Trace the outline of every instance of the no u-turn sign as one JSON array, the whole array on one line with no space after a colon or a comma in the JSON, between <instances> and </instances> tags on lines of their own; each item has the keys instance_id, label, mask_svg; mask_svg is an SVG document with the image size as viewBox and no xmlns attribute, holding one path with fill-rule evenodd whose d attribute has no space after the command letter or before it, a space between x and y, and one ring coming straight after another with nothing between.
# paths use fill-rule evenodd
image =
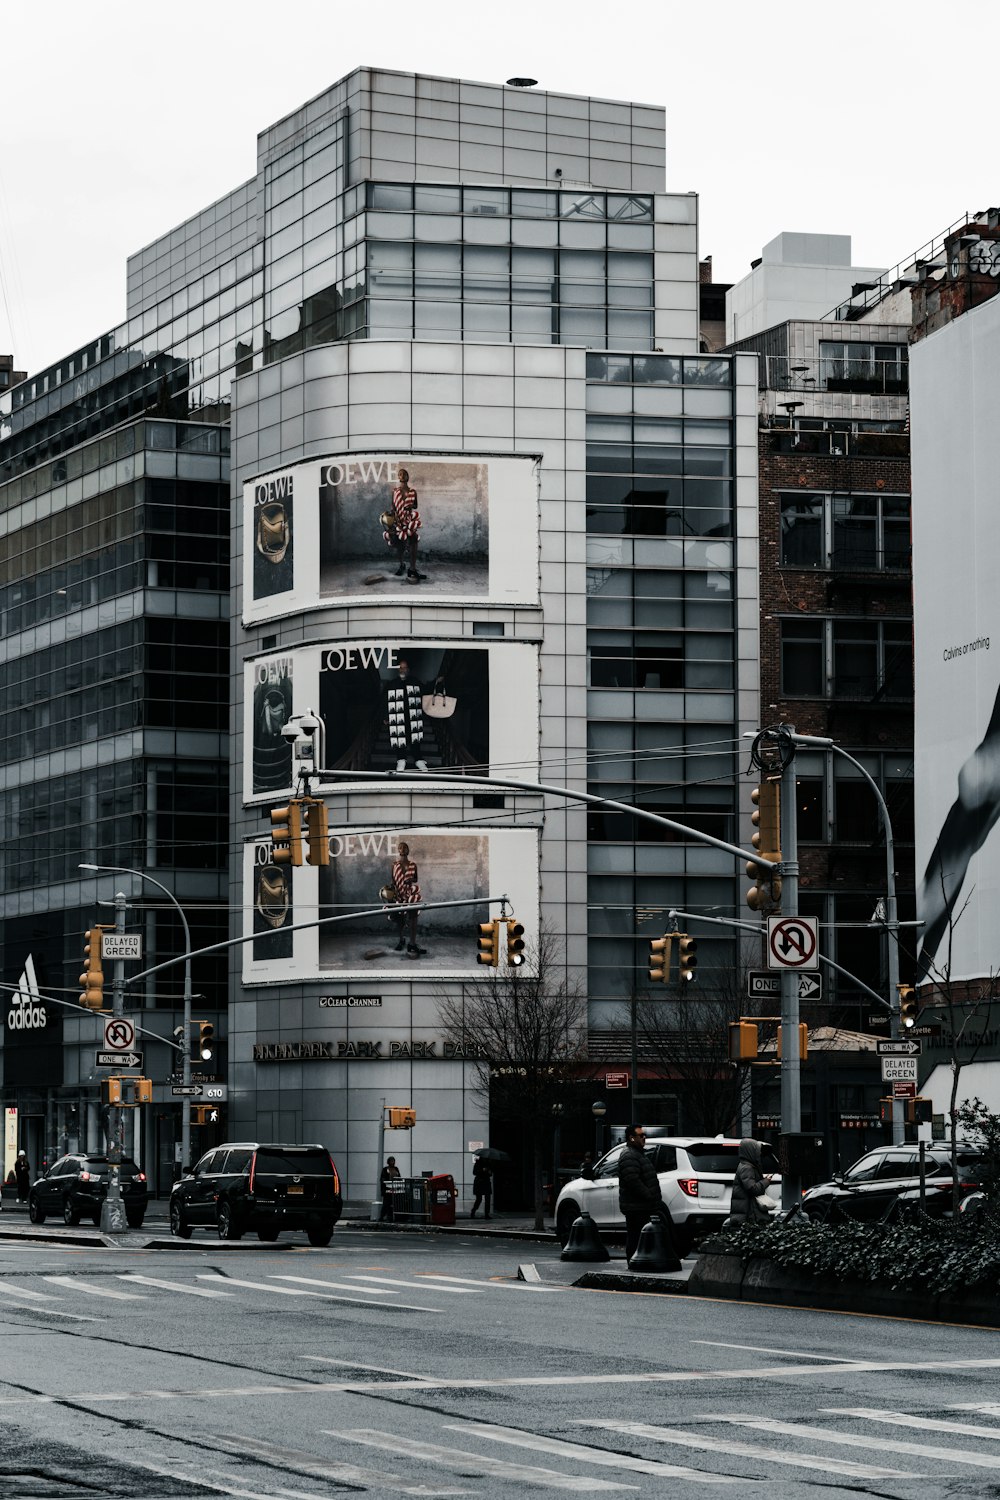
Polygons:
<instances>
[{"instance_id":1,"label":"no u-turn sign","mask_svg":"<svg viewBox=\"0 0 1000 1500\"><path fill-rule=\"evenodd\" d=\"M769 969L808 969L818 967L818 919L809 917L769 917L767 933L767 960Z\"/></svg>"}]
</instances>

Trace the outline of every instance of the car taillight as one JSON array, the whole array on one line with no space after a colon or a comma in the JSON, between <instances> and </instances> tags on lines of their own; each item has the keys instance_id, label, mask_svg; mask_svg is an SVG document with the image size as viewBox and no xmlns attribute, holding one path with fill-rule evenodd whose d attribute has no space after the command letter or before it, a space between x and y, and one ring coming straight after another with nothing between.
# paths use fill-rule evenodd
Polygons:
<instances>
[{"instance_id":1,"label":"car taillight","mask_svg":"<svg viewBox=\"0 0 1000 1500\"><path fill-rule=\"evenodd\" d=\"M87 1181L91 1180L91 1174L87 1170L82 1170L79 1175L80 1181Z\"/></svg>"},{"instance_id":2,"label":"car taillight","mask_svg":"<svg viewBox=\"0 0 1000 1500\"><path fill-rule=\"evenodd\" d=\"M684 1193L689 1196L694 1197L698 1197L698 1178L690 1179L677 1179L677 1184Z\"/></svg>"},{"instance_id":3,"label":"car taillight","mask_svg":"<svg viewBox=\"0 0 1000 1500\"><path fill-rule=\"evenodd\" d=\"M333 1173L335 1193L340 1194L340 1186L339 1175L337 1171L335 1163L331 1155L328 1152L331 1168Z\"/></svg>"},{"instance_id":4,"label":"car taillight","mask_svg":"<svg viewBox=\"0 0 1000 1500\"><path fill-rule=\"evenodd\" d=\"M146 1182L146 1177L143 1172L139 1171L134 1174L133 1180L137 1182Z\"/></svg>"},{"instance_id":5,"label":"car taillight","mask_svg":"<svg viewBox=\"0 0 1000 1500\"><path fill-rule=\"evenodd\" d=\"M251 1194L253 1192L256 1161L257 1152L254 1152L251 1159L251 1164L249 1178L248 1190Z\"/></svg>"}]
</instances>

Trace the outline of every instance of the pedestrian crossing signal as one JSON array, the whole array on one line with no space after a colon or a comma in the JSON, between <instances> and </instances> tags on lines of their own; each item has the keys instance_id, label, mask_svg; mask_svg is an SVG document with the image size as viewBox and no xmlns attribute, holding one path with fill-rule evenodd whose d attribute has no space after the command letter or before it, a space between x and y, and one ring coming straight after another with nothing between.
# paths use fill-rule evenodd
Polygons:
<instances>
[{"instance_id":1,"label":"pedestrian crossing signal","mask_svg":"<svg viewBox=\"0 0 1000 1500\"><path fill-rule=\"evenodd\" d=\"M388 1128L393 1129L412 1129L416 1122L416 1110L408 1107L388 1107Z\"/></svg>"}]
</instances>

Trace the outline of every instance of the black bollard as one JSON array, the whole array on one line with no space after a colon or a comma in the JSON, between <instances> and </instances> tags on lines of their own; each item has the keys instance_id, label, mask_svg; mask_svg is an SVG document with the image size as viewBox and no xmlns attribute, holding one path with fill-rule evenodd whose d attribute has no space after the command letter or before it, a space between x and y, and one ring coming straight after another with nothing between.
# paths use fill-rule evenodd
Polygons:
<instances>
[{"instance_id":1,"label":"black bollard","mask_svg":"<svg viewBox=\"0 0 1000 1500\"><path fill-rule=\"evenodd\" d=\"M609 1252L600 1239L597 1227L589 1213L583 1212L572 1224L567 1244L561 1253L561 1260L571 1262L607 1262L610 1258Z\"/></svg>"},{"instance_id":2,"label":"black bollard","mask_svg":"<svg viewBox=\"0 0 1000 1500\"><path fill-rule=\"evenodd\" d=\"M629 1264L629 1269L634 1272L653 1273L681 1271L682 1267L673 1245L667 1223L658 1215L654 1215L641 1231L638 1244Z\"/></svg>"}]
</instances>

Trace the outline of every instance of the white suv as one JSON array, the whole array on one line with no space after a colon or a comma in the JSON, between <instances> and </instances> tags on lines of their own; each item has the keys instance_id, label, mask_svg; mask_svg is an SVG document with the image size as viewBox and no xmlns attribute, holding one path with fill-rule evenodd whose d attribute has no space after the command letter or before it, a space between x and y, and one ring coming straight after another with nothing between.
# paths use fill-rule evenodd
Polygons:
<instances>
[{"instance_id":1,"label":"white suv","mask_svg":"<svg viewBox=\"0 0 1000 1500\"><path fill-rule=\"evenodd\" d=\"M646 1154L654 1159L664 1203L670 1217L673 1242L679 1254L686 1254L697 1240L721 1226L729 1212L732 1186L737 1164L739 1141L734 1139L693 1137L654 1137L647 1139ZM594 1180L576 1178L561 1190L555 1208L556 1233L562 1245L566 1244L573 1221L583 1210L589 1213L601 1230L625 1232L625 1221L618 1201L618 1160L624 1148L624 1142L605 1154L594 1167ZM763 1174L774 1176L773 1188L780 1183L778 1162L768 1145L763 1148Z\"/></svg>"}]
</instances>

